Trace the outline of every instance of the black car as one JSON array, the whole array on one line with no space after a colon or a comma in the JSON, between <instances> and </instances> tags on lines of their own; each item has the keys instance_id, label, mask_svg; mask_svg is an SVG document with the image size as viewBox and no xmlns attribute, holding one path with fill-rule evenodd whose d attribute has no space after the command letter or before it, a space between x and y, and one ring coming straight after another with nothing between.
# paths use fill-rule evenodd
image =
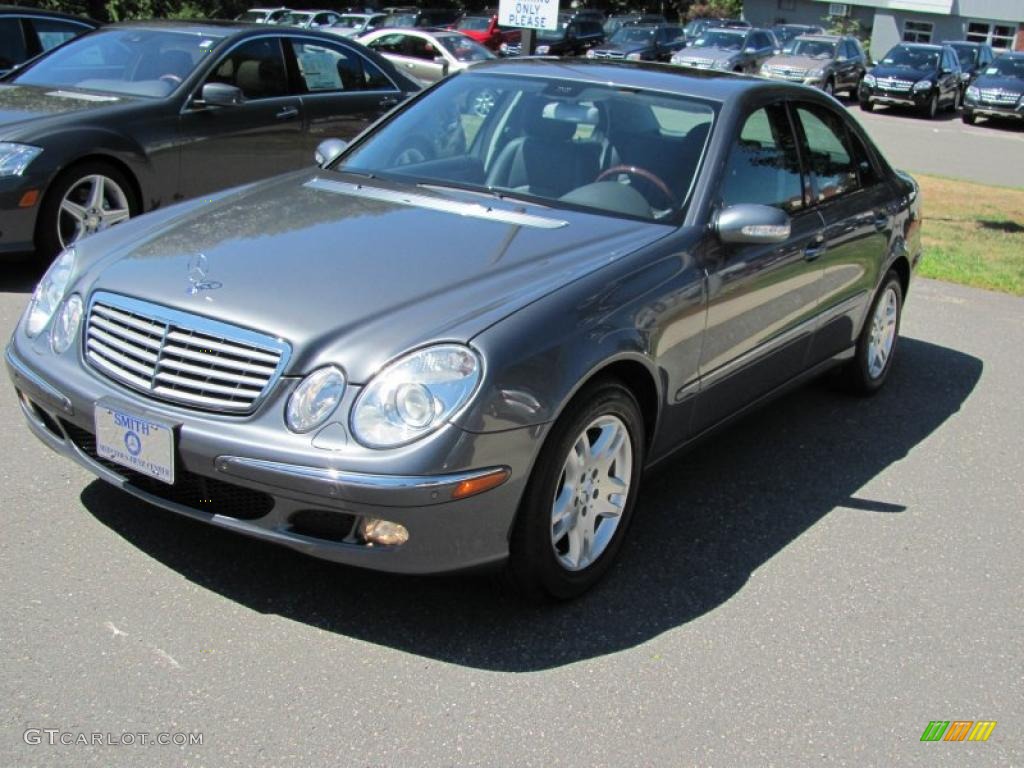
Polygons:
<instances>
[{"instance_id":1,"label":"black car","mask_svg":"<svg viewBox=\"0 0 1024 768\"><path fill-rule=\"evenodd\" d=\"M814 25L790 24L779 24L771 27L771 30L780 44L783 53L791 53L796 38L805 35L817 35L824 34L824 28Z\"/></svg>"},{"instance_id":2,"label":"black car","mask_svg":"<svg viewBox=\"0 0 1024 768\"><path fill-rule=\"evenodd\" d=\"M966 90L961 116L964 123L973 124L979 116L1024 121L1024 53L1004 53L989 64Z\"/></svg>"},{"instance_id":3,"label":"black car","mask_svg":"<svg viewBox=\"0 0 1024 768\"><path fill-rule=\"evenodd\" d=\"M858 94L861 109L870 112L877 105L911 107L933 119L941 108L948 107L955 111L959 109L963 91L962 71L956 52L949 45L915 44L902 43L895 46L862 79Z\"/></svg>"},{"instance_id":4,"label":"black car","mask_svg":"<svg viewBox=\"0 0 1024 768\"><path fill-rule=\"evenodd\" d=\"M537 30L534 52L538 55L563 56L583 55L591 48L605 42L605 34L601 22L595 19L579 18L570 14L559 14L557 30ZM508 43L503 49L504 54L515 56L521 54L521 44L517 41Z\"/></svg>"},{"instance_id":5,"label":"black car","mask_svg":"<svg viewBox=\"0 0 1024 768\"><path fill-rule=\"evenodd\" d=\"M306 165L316 145L326 136L351 137L420 86L377 55L359 45L322 32L222 22L147 22L110 25L78 38L10 73L0 84L0 255L36 251L47 258L80 237L159 206Z\"/></svg>"},{"instance_id":6,"label":"black car","mask_svg":"<svg viewBox=\"0 0 1024 768\"><path fill-rule=\"evenodd\" d=\"M587 58L608 59L619 59L653 61L668 61L674 53L685 47L685 37L681 26L667 24L630 24L616 30L606 42L587 51Z\"/></svg>"},{"instance_id":7,"label":"black car","mask_svg":"<svg viewBox=\"0 0 1024 768\"><path fill-rule=\"evenodd\" d=\"M99 23L91 19L55 12L19 6L0 5L0 76L39 54L50 50L68 40L97 28Z\"/></svg>"},{"instance_id":8,"label":"black car","mask_svg":"<svg viewBox=\"0 0 1024 768\"><path fill-rule=\"evenodd\" d=\"M624 26L632 24L663 24L668 23L666 18L662 14L632 13L618 14L609 16L605 21L603 25L603 29L607 38L609 38L619 29Z\"/></svg>"},{"instance_id":9,"label":"black car","mask_svg":"<svg viewBox=\"0 0 1024 768\"><path fill-rule=\"evenodd\" d=\"M974 80L984 69L988 67L995 57L994 51L988 44L966 41L944 41L942 45L948 45L956 52L962 69L964 82L969 82Z\"/></svg>"}]
</instances>

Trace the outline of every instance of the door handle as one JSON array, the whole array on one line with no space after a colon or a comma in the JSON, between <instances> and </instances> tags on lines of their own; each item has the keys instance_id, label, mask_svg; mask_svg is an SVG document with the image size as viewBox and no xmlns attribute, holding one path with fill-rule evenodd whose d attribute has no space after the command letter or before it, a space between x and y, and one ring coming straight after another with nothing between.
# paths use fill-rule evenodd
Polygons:
<instances>
[{"instance_id":1,"label":"door handle","mask_svg":"<svg viewBox=\"0 0 1024 768\"><path fill-rule=\"evenodd\" d=\"M394 106L398 103L398 97L384 97L378 102L378 106L381 107L386 108Z\"/></svg>"},{"instance_id":2,"label":"door handle","mask_svg":"<svg viewBox=\"0 0 1024 768\"><path fill-rule=\"evenodd\" d=\"M290 119L298 116L299 112L298 108L294 107L285 107L280 110L276 115L276 119Z\"/></svg>"}]
</instances>

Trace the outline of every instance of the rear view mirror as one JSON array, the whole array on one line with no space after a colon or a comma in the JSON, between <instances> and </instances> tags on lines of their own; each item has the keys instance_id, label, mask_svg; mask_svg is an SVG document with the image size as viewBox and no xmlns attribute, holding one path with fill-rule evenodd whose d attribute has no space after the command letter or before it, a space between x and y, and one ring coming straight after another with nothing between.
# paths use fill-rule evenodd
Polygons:
<instances>
[{"instance_id":1,"label":"rear view mirror","mask_svg":"<svg viewBox=\"0 0 1024 768\"><path fill-rule=\"evenodd\" d=\"M321 168L325 168L331 164L347 147L347 142L340 139L332 138L323 141L318 145L314 157L316 165Z\"/></svg>"},{"instance_id":2,"label":"rear view mirror","mask_svg":"<svg viewBox=\"0 0 1024 768\"><path fill-rule=\"evenodd\" d=\"M749 244L770 244L783 242L790 237L791 229L790 217L782 210L768 206L753 204L739 204L722 209L714 219L714 227L722 243Z\"/></svg>"},{"instance_id":3,"label":"rear view mirror","mask_svg":"<svg viewBox=\"0 0 1024 768\"><path fill-rule=\"evenodd\" d=\"M204 106L213 106L228 107L240 105L244 103L244 97L242 91L237 87L223 83L206 83L203 87L201 93L201 99Z\"/></svg>"}]
</instances>

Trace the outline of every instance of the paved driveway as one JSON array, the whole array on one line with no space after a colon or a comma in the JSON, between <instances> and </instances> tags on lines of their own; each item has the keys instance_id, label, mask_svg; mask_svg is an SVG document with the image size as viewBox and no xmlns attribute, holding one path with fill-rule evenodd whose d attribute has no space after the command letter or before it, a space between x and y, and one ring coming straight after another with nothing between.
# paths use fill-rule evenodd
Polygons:
<instances>
[{"instance_id":1,"label":"paved driveway","mask_svg":"<svg viewBox=\"0 0 1024 768\"><path fill-rule=\"evenodd\" d=\"M911 293L898 365L885 393L870 401L853 400L813 383L681 457L647 484L631 539L609 581L577 603L536 610L499 597L485 577L396 578L326 564L185 520L124 495L43 449L25 430L10 386L0 386L4 527L0 550L0 765L534 766L765 765L1021 765L1024 761L1022 452L1024 300L920 280ZM26 727L72 733L202 732L202 746L47 746L24 744ZM988 743L920 743L929 720L998 720ZM0 293L0 330L7 334L27 296Z\"/></svg>"},{"instance_id":2,"label":"paved driveway","mask_svg":"<svg viewBox=\"0 0 1024 768\"><path fill-rule=\"evenodd\" d=\"M990 185L1024 187L1024 122L981 122L972 126L965 125L958 116L946 110L935 120L922 119L905 110L878 107L872 114L861 111L855 102L847 102L848 108L863 125L895 167L910 171L964 179Z\"/></svg>"}]
</instances>

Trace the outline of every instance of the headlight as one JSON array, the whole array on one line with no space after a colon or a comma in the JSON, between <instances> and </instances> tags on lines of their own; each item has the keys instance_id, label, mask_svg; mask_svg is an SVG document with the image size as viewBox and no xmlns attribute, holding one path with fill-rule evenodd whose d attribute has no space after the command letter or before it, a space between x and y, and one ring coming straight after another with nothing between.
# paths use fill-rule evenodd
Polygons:
<instances>
[{"instance_id":1,"label":"headlight","mask_svg":"<svg viewBox=\"0 0 1024 768\"><path fill-rule=\"evenodd\" d=\"M825 75L825 68L818 68L807 73L807 77L818 79Z\"/></svg>"},{"instance_id":2,"label":"headlight","mask_svg":"<svg viewBox=\"0 0 1024 768\"><path fill-rule=\"evenodd\" d=\"M461 345L443 344L416 351L388 365L376 375L360 394L354 406L351 422L352 433L361 444L374 448L392 448L414 441L438 429L466 404L475 391L481 376L481 366L478 356L470 349Z\"/></svg>"},{"instance_id":3,"label":"headlight","mask_svg":"<svg viewBox=\"0 0 1024 768\"><path fill-rule=\"evenodd\" d=\"M721 70L728 70L732 69L733 65L733 61L730 59L723 60L718 60L713 63L713 68Z\"/></svg>"},{"instance_id":4,"label":"headlight","mask_svg":"<svg viewBox=\"0 0 1024 768\"><path fill-rule=\"evenodd\" d=\"M500 52L505 53L507 53L509 49L508 43L506 42L502 42L499 47Z\"/></svg>"},{"instance_id":5,"label":"headlight","mask_svg":"<svg viewBox=\"0 0 1024 768\"><path fill-rule=\"evenodd\" d=\"M19 176L26 170L29 165L43 150L38 147L28 145L6 142L0 142L0 177Z\"/></svg>"},{"instance_id":6,"label":"headlight","mask_svg":"<svg viewBox=\"0 0 1024 768\"><path fill-rule=\"evenodd\" d=\"M874 87L876 84L876 77L870 74L866 74L863 78L863 84L869 87Z\"/></svg>"},{"instance_id":7,"label":"headlight","mask_svg":"<svg viewBox=\"0 0 1024 768\"><path fill-rule=\"evenodd\" d=\"M920 91L927 90L933 87L932 81L926 79L916 82L913 87L913 91Z\"/></svg>"},{"instance_id":8,"label":"headlight","mask_svg":"<svg viewBox=\"0 0 1024 768\"><path fill-rule=\"evenodd\" d=\"M539 55L543 55L548 54L549 50L550 50L550 46L546 45L538 45L535 49L535 53Z\"/></svg>"},{"instance_id":9,"label":"headlight","mask_svg":"<svg viewBox=\"0 0 1024 768\"><path fill-rule=\"evenodd\" d=\"M286 409L286 420L288 428L297 433L305 433L323 424L335 410L344 393L346 381L343 372L335 367L332 366L316 370L304 378L289 398Z\"/></svg>"},{"instance_id":10,"label":"headlight","mask_svg":"<svg viewBox=\"0 0 1024 768\"><path fill-rule=\"evenodd\" d=\"M588 49L586 53L586 58L595 58L596 56L595 51L592 49Z\"/></svg>"},{"instance_id":11,"label":"headlight","mask_svg":"<svg viewBox=\"0 0 1024 768\"><path fill-rule=\"evenodd\" d=\"M760 74L764 76L769 75L770 73L769 65L766 64L761 66L760 70Z\"/></svg>"},{"instance_id":12,"label":"headlight","mask_svg":"<svg viewBox=\"0 0 1024 768\"><path fill-rule=\"evenodd\" d=\"M63 354L71 345L77 333L84 311L84 306L81 296L76 293L71 296L60 306L53 323L50 334L50 342L52 351L56 354Z\"/></svg>"},{"instance_id":13,"label":"headlight","mask_svg":"<svg viewBox=\"0 0 1024 768\"><path fill-rule=\"evenodd\" d=\"M75 267L76 255L74 248L69 248L61 253L48 269L39 283L29 304L26 325L26 334L30 337L34 337L44 329L56 310L66 291Z\"/></svg>"},{"instance_id":14,"label":"headlight","mask_svg":"<svg viewBox=\"0 0 1024 768\"><path fill-rule=\"evenodd\" d=\"M631 53L626 55L625 59L636 61L642 60L642 53Z\"/></svg>"},{"instance_id":15,"label":"headlight","mask_svg":"<svg viewBox=\"0 0 1024 768\"><path fill-rule=\"evenodd\" d=\"M976 100L980 98L980 89L976 86L969 86L966 91L966 94L968 98Z\"/></svg>"}]
</instances>

